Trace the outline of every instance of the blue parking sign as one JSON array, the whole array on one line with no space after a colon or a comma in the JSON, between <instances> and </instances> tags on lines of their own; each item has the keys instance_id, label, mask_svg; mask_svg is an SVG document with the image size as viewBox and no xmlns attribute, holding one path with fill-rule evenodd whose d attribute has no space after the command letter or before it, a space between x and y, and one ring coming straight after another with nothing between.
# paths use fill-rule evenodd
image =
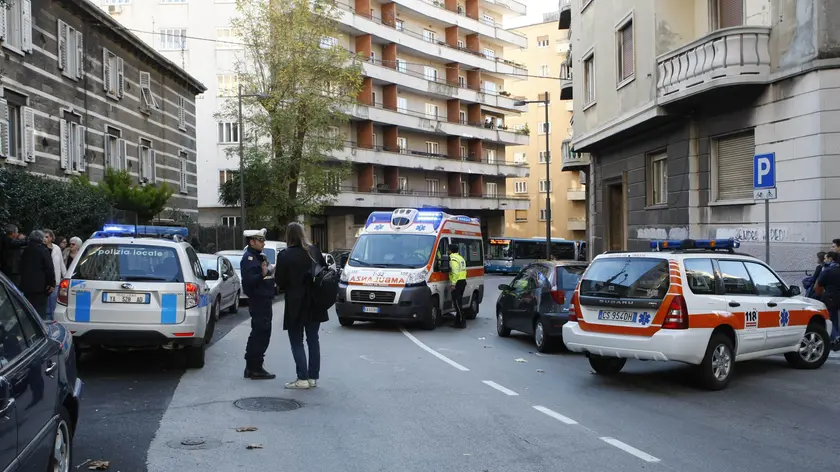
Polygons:
<instances>
[{"instance_id":1,"label":"blue parking sign","mask_svg":"<svg viewBox=\"0 0 840 472\"><path fill-rule=\"evenodd\" d=\"M754 155L754 189L764 189L773 188L776 186L775 175L775 153L766 153L768 154Z\"/></svg>"}]
</instances>

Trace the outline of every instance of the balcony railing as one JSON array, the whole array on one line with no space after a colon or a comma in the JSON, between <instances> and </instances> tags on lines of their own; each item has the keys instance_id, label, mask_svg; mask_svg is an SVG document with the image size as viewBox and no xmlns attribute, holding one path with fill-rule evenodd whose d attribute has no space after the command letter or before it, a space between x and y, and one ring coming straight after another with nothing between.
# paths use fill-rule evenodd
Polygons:
<instances>
[{"instance_id":1,"label":"balcony railing","mask_svg":"<svg viewBox=\"0 0 840 472\"><path fill-rule=\"evenodd\" d=\"M586 231L586 218L569 218L567 221L567 229L573 231Z\"/></svg>"},{"instance_id":2,"label":"balcony railing","mask_svg":"<svg viewBox=\"0 0 840 472\"><path fill-rule=\"evenodd\" d=\"M474 153L470 153L466 156L451 156L445 153L433 153L426 151L403 149L397 147L393 147L376 145L372 146L360 146L356 141L346 141L344 146L355 149L364 149L379 152L385 152L418 157L445 160L457 160L494 165L501 165L521 167L527 167L530 165L526 162L517 162L513 160L508 160L500 158L488 158L488 156L477 158Z\"/></svg>"},{"instance_id":3,"label":"balcony railing","mask_svg":"<svg viewBox=\"0 0 840 472\"><path fill-rule=\"evenodd\" d=\"M466 9L459 5L457 7L456 11L453 11L446 9L444 1L430 0L421 0L423 2L449 12L478 21L484 24L495 28L497 37L498 37L498 31L500 30L527 40L527 36L521 33L511 30L507 30L498 26L496 22L492 21L472 15L467 14Z\"/></svg>"},{"instance_id":4,"label":"balcony railing","mask_svg":"<svg viewBox=\"0 0 840 472\"><path fill-rule=\"evenodd\" d=\"M770 27L740 26L716 31L675 50L657 58L658 72L657 91L661 103L666 103L719 86L745 84L759 84L767 82L771 70L769 49Z\"/></svg>"},{"instance_id":5,"label":"balcony railing","mask_svg":"<svg viewBox=\"0 0 840 472\"><path fill-rule=\"evenodd\" d=\"M463 193L462 192L452 195L447 191L423 189L391 188L386 184L380 183L368 189L361 188L357 186L340 186L339 193L383 194L388 194L427 197L442 198L470 198L495 199L529 200L529 196L515 195L510 195L495 193L485 193L487 192L476 193L468 191Z\"/></svg>"},{"instance_id":6,"label":"balcony railing","mask_svg":"<svg viewBox=\"0 0 840 472\"><path fill-rule=\"evenodd\" d=\"M418 32L404 27L398 28L394 25L390 25L383 22L381 17L374 16L369 12L357 12L354 6L337 1L336 5L340 9L382 25L430 43L467 53L489 60L502 63L523 70L527 70L527 66L519 63L498 57L484 54L483 52L472 50L466 47L462 47L452 46L443 41L437 39L431 40L421 32Z\"/></svg>"},{"instance_id":7,"label":"balcony railing","mask_svg":"<svg viewBox=\"0 0 840 472\"><path fill-rule=\"evenodd\" d=\"M384 103L378 102L372 105L360 102L358 103L361 106L365 106L397 112L403 114L440 122L449 123L447 114L441 113L439 109L437 114L431 114L418 111L401 108L392 109L384 107ZM483 122L473 122L460 119L453 123L479 128L496 129L506 131L510 131L507 126L503 124L499 125L495 119L498 117L486 115ZM489 119L494 121L486 121Z\"/></svg>"},{"instance_id":8,"label":"balcony railing","mask_svg":"<svg viewBox=\"0 0 840 472\"><path fill-rule=\"evenodd\" d=\"M567 201L578 201L585 200L586 196L586 192L585 188L568 188L567 191Z\"/></svg>"},{"instance_id":9,"label":"balcony railing","mask_svg":"<svg viewBox=\"0 0 840 472\"><path fill-rule=\"evenodd\" d=\"M587 153L577 153L571 152L571 139L567 139L562 142L561 149L562 159L561 166L561 170L579 170L588 167L590 163L590 155Z\"/></svg>"}]
</instances>

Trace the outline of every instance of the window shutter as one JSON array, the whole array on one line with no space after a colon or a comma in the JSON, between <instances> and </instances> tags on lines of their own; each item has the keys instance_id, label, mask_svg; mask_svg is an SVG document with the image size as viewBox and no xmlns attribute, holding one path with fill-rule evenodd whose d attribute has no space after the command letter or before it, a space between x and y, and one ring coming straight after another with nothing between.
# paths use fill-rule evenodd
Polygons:
<instances>
[{"instance_id":1,"label":"window shutter","mask_svg":"<svg viewBox=\"0 0 840 472\"><path fill-rule=\"evenodd\" d=\"M30 53L32 52L32 21L31 0L22 0L21 8L22 12L22 48L25 52Z\"/></svg>"},{"instance_id":2,"label":"window shutter","mask_svg":"<svg viewBox=\"0 0 840 472\"><path fill-rule=\"evenodd\" d=\"M60 148L61 168L66 170L70 168L69 135L70 128L67 121L61 119L60 124Z\"/></svg>"},{"instance_id":3,"label":"window shutter","mask_svg":"<svg viewBox=\"0 0 840 472\"><path fill-rule=\"evenodd\" d=\"M76 127L76 144L78 149L77 156L77 170L80 172L85 172L86 168L86 144L85 140L86 136L86 128L80 125Z\"/></svg>"},{"instance_id":4,"label":"window shutter","mask_svg":"<svg viewBox=\"0 0 840 472\"><path fill-rule=\"evenodd\" d=\"M7 12L6 8L0 8L0 39L6 39L6 24Z\"/></svg>"},{"instance_id":5,"label":"window shutter","mask_svg":"<svg viewBox=\"0 0 840 472\"><path fill-rule=\"evenodd\" d=\"M719 28L724 28L740 26L744 23L744 17L743 0L717 0L718 4L718 18Z\"/></svg>"},{"instance_id":6,"label":"window shutter","mask_svg":"<svg viewBox=\"0 0 840 472\"><path fill-rule=\"evenodd\" d=\"M83 35L81 31L76 31L75 34L76 34L77 56L77 65L76 78L81 79L84 75L84 54Z\"/></svg>"},{"instance_id":7,"label":"window shutter","mask_svg":"<svg viewBox=\"0 0 840 472\"><path fill-rule=\"evenodd\" d=\"M10 155L10 143L9 120L9 113L7 101L4 99L0 98L0 156L7 157ZM4 10L6 9L0 6L0 10Z\"/></svg>"},{"instance_id":8,"label":"window shutter","mask_svg":"<svg viewBox=\"0 0 840 472\"><path fill-rule=\"evenodd\" d=\"M115 156L112 156L110 147L111 137L107 132L104 136L103 144L104 156L104 164L106 167L110 167L116 170Z\"/></svg>"},{"instance_id":9,"label":"window shutter","mask_svg":"<svg viewBox=\"0 0 840 472\"><path fill-rule=\"evenodd\" d=\"M183 194L188 192L187 181L187 159L186 155L183 155L180 160L180 164L179 168L180 170L180 190Z\"/></svg>"},{"instance_id":10,"label":"window shutter","mask_svg":"<svg viewBox=\"0 0 840 472\"><path fill-rule=\"evenodd\" d=\"M139 84L141 89L141 94L143 98L144 102L146 106L151 107L152 103L150 87L150 73L146 72L140 72Z\"/></svg>"},{"instance_id":11,"label":"window shutter","mask_svg":"<svg viewBox=\"0 0 840 472\"><path fill-rule=\"evenodd\" d=\"M57 56L58 62L58 66L60 70L65 70L67 63L67 24L60 20L57 20L58 34L58 52Z\"/></svg>"},{"instance_id":12,"label":"window shutter","mask_svg":"<svg viewBox=\"0 0 840 472\"><path fill-rule=\"evenodd\" d=\"M117 82L117 96L122 99L124 96L125 81L124 76L124 62L122 58L117 58L117 75L118 73Z\"/></svg>"},{"instance_id":13,"label":"window shutter","mask_svg":"<svg viewBox=\"0 0 840 472\"><path fill-rule=\"evenodd\" d=\"M751 199L753 194L752 170L755 147L753 130L749 132L733 136L722 137L717 140L717 200L732 200Z\"/></svg>"},{"instance_id":14,"label":"window shutter","mask_svg":"<svg viewBox=\"0 0 840 472\"><path fill-rule=\"evenodd\" d=\"M109 57L110 55L107 49L103 48L103 56L102 60L103 70L103 87L105 92L111 93L110 74L110 68Z\"/></svg>"},{"instance_id":15,"label":"window shutter","mask_svg":"<svg viewBox=\"0 0 840 472\"><path fill-rule=\"evenodd\" d=\"M621 31L622 39L622 68L623 75L622 79L628 78L634 74L634 46L633 42L634 38L633 31L633 23L631 22Z\"/></svg>"},{"instance_id":16,"label":"window shutter","mask_svg":"<svg viewBox=\"0 0 840 472\"><path fill-rule=\"evenodd\" d=\"M35 149L34 110L28 107L23 107L22 110L23 123L24 127L23 133L24 141L23 152L25 161L30 162L35 162Z\"/></svg>"},{"instance_id":17,"label":"window shutter","mask_svg":"<svg viewBox=\"0 0 840 472\"><path fill-rule=\"evenodd\" d=\"M186 126L185 97L179 97L179 113L178 117L179 121L179 129L186 131Z\"/></svg>"},{"instance_id":18,"label":"window shutter","mask_svg":"<svg viewBox=\"0 0 840 472\"><path fill-rule=\"evenodd\" d=\"M123 139L118 139L117 143L118 155L116 159L116 163L115 168L120 171L127 169L127 142Z\"/></svg>"},{"instance_id":19,"label":"window shutter","mask_svg":"<svg viewBox=\"0 0 840 472\"><path fill-rule=\"evenodd\" d=\"M157 182L156 175L156 158L154 149L149 149L149 181L153 184Z\"/></svg>"}]
</instances>

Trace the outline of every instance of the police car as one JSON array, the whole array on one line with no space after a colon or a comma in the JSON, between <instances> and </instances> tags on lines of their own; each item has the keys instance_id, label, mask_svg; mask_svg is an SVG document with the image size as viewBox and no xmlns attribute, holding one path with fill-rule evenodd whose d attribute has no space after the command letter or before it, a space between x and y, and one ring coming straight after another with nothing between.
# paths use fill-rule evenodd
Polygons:
<instances>
[{"instance_id":1,"label":"police car","mask_svg":"<svg viewBox=\"0 0 840 472\"><path fill-rule=\"evenodd\" d=\"M160 347L180 351L188 368L202 368L205 362L205 348L214 333L215 319L211 313L209 281L218 280L219 274L214 270L205 271L194 249L184 241L188 234L188 229L157 226L107 225L84 243L77 257L68 269L68 276L59 285L55 318L69 329L78 348L96 346L111 348L139 348Z\"/></svg>"},{"instance_id":2,"label":"police car","mask_svg":"<svg viewBox=\"0 0 840 472\"><path fill-rule=\"evenodd\" d=\"M715 240L651 241L652 253L608 252L596 257L584 273L572 298L569 320L563 327L563 339L569 350L586 354L593 370L602 374L613 374L621 370L628 359L683 362L697 366L698 378L705 387L715 390L725 388L731 380L735 362L782 354L794 368L817 369L825 363L829 355L829 333L832 327L825 305L818 301L800 296L800 287L786 285L770 267L752 256L733 252L741 245L737 239Z\"/></svg>"}]
</instances>

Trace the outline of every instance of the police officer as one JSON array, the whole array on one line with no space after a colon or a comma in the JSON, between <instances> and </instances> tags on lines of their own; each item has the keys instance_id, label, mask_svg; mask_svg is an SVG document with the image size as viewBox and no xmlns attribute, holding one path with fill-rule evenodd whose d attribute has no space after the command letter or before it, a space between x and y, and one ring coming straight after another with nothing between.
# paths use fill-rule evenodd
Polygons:
<instances>
[{"instance_id":1,"label":"police officer","mask_svg":"<svg viewBox=\"0 0 840 472\"><path fill-rule=\"evenodd\" d=\"M450 262L450 271L449 276L451 287L453 303L456 311L456 320L452 327L462 329L466 328L466 321L461 304L466 287L466 262L459 253L459 248L457 244L449 244Z\"/></svg>"},{"instance_id":2,"label":"police officer","mask_svg":"<svg viewBox=\"0 0 840 472\"><path fill-rule=\"evenodd\" d=\"M263 366L265 353L269 345L271 335L273 314L272 305L275 292L274 279L272 275L274 267L262 253L265 246L266 229L259 230L246 230L243 234L248 245L240 264L242 277L242 287L249 300L249 310L251 317L251 332L247 342L245 355L246 365L243 377L255 380L273 379L277 376L266 371Z\"/></svg>"}]
</instances>

